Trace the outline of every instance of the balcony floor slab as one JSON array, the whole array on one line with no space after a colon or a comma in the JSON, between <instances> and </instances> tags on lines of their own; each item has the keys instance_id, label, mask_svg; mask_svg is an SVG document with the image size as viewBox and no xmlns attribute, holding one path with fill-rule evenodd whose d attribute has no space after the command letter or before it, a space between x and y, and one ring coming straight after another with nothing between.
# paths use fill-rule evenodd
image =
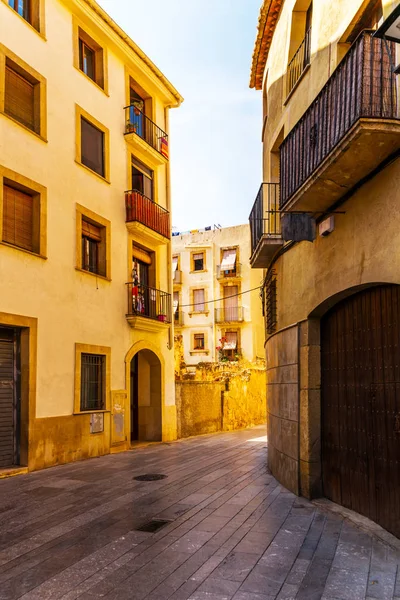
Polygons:
<instances>
[{"instance_id":1,"label":"balcony floor slab","mask_svg":"<svg viewBox=\"0 0 400 600\"><path fill-rule=\"evenodd\" d=\"M394 153L400 149L400 120L370 119L359 119L331 152L302 185L282 207L286 210L297 210L315 212L328 210L331 206L359 183Z\"/></svg>"},{"instance_id":2,"label":"balcony floor slab","mask_svg":"<svg viewBox=\"0 0 400 600\"><path fill-rule=\"evenodd\" d=\"M273 257L278 250L283 247L284 243L281 236L277 236L263 235L257 245L250 259L250 264L252 268L267 268L269 267Z\"/></svg>"}]
</instances>

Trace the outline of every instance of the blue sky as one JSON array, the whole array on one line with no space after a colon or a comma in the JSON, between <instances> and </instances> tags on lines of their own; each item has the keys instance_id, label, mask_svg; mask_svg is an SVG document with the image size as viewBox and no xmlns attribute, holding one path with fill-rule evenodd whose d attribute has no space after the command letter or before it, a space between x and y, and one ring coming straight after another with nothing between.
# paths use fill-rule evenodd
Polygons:
<instances>
[{"instance_id":1,"label":"blue sky","mask_svg":"<svg viewBox=\"0 0 400 600\"><path fill-rule=\"evenodd\" d=\"M246 222L261 181L261 118L262 102L261 93L248 88L252 54L261 0L148 0L144 3L137 0L98 0L100 4L165 74L186 100L181 107L170 112L170 131L173 225L179 231L220 224L224 227Z\"/></svg>"}]
</instances>

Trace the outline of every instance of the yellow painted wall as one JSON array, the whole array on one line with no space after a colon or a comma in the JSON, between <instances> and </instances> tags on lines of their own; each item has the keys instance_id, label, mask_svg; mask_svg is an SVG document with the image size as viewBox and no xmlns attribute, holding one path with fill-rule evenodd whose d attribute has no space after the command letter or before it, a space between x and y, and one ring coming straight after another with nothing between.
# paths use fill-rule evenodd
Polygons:
<instances>
[{"instance_id":1,"label":"yellow painted wall","mask_svg":"<svg viewBox=\"0 0 400 600\"><path fill-rule=\"evenodd\" d=\"M251 253L250 240L250 227L246 224L237 226L176 236L172 237L172 253L179 256L182 275L182 284L173 288L180 292L180 302L184 316L184 326L178 330L182 337L184 361L189 365L195 365L201 362L214 362L219 359L216 350L224 328L240 329L240 342L243 358L249 362L264 356L264 331L261 300L258 290L239 296L238 305L244 308L244 322L240 324L222 325L215 322L215 309L223 308L223 302L218 301L221 297L221 283L217 278L217 268L221 263L221 249L233 246L239 246L237 262L241 264L241 279L232 281L232 285L239 285L240 291L250 290L262 285L262 276L250 268L249 258ZM190 290L194 287L205 288L208 301L217 300L205 306L209 314L199 315L190 315L191 308L185 305L192 303ZM206 252L206 272L191 273L191 253L196 250ZM206 353L191 353L191 340L193 333L206 333Z\"/></svg>"},{"instance_id":2,"label":"yellow painted wall","mask_svg":"<svg viewBox=\"0 0 400 600\"><path fill-rule=\"evenodd\" d=\"M0 0L0 41L47 79L47 143L0 113L0 165L18 172L47 188L47 261L17 249L0 244L0 312L30 316L38 319L36 423L29 424L32 430L29 466L34 468L107 452L110 446L110 428L108 415L104 434L88 435L87 415L73 417L75 342L111 347L111 390L125 390L130 382L126 376L125 357L135 343L142 348L155 347L163 359L163 381L162 394L165 440L176 437L173 346L171 333L164 328L158 332L134 330L126 322L127 298L125 286L131 266L128 248L132 241L125 224L124 190L130 188L129 171L130 150L144 162L140 151L129 148L124 136L125 67L132 69L141 85L153 96L155 120L160 127L166 128L166 106L178 104L170 90L155 74L86 3L73 0L46 0L46 38L42 37L10 8ZM76 270L76 207L78 203L111 221L111 282ZM75 107L77 103L110 130L110 184L75 162ZM105 93L73 66L72 15L89 27L108 51L109 95ZM157 248L156 288L171 292L170 243ZM152 166L156 172L158 203L170 209L167 188L169 164ZM129 428L129 396L124 411L126 432Z\"/></svg>"}]
</instances>

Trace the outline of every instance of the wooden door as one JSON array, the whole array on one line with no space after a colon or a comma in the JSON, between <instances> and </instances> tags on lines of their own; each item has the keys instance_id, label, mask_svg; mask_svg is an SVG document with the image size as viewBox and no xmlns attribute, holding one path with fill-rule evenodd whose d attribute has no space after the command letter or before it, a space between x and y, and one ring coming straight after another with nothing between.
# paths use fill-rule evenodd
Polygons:
<instances>
[{"instance_id":1,"label":"wooden door","mask_svg":"<svg viewBox=\"0 0 400 600\"><path fill-rule=\"evenodd\" d=\"M0 328L0 467L8 467L18 463L18 439L17 430L18 424L17 385L17 373L16 356L17 344L16 335L13 329Z\"/></svg>"},{"instance_id":2,"label":"wooden door","mask_svg":"<svg viewBox=\"0 0 400 600\"><path fill-rule=\"evenodd\" d=\"M335 306L321 321L322 403L322 470L324 494L335 502L365 515L396 535L400 535L400 286L381 286L371 288L352 296Z\"/></svg>"}]
</instances>

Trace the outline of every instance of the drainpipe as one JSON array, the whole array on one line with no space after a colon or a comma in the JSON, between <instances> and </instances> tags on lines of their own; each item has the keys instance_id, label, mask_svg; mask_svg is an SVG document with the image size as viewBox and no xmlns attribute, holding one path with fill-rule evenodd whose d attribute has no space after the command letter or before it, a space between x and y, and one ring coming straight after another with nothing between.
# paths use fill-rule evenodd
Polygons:
<instances>
[{"instance_id":1,"label":"drainpipe","mask_svg":"<svg viewBox=\"0 0 400 600\"><path fill-rule=\"evenodd\" d=\"M170 176L170 165L168 160L166 167L166 207L170 214L170 234L169 241L167 245L167 273L169 274L168 281L168 292L170 295L172 302L171 310L173 311L173 295L172 272L172 222L171 199ZM170 148L169 114L170 105L165 107L164 112L165 125L168 136L168 148ZM169 326L168 331L168 341L167 346L170 351L173 347L173 321L174 315L172 311L172 321Z\"/></svg>"}]
</instances>

